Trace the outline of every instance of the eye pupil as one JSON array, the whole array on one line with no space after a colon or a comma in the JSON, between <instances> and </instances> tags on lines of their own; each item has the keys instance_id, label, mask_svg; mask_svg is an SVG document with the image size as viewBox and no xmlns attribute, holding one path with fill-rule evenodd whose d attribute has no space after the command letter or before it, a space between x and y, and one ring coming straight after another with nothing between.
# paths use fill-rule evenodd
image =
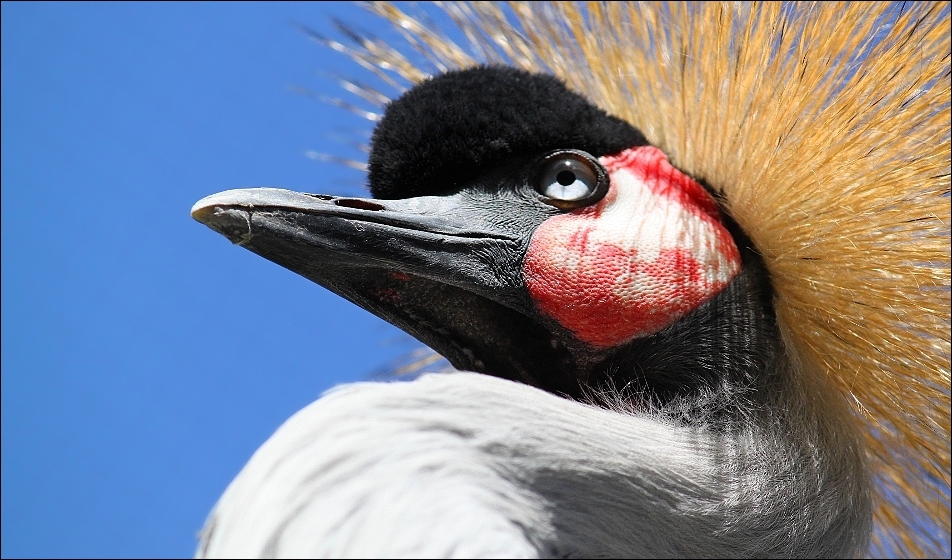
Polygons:
<instances>
[{"instance_id":1,"label":"eye pupil","mask_svg":"<svg viewBox=\"0 0 952 560\"><path fill-rule=\"evenodd\" d=\"M574 173L570 171L560 171L557 176L557 182L561 185L566 186L570 185L576 181L576 177Z\"/></svg>"}]
</instances>

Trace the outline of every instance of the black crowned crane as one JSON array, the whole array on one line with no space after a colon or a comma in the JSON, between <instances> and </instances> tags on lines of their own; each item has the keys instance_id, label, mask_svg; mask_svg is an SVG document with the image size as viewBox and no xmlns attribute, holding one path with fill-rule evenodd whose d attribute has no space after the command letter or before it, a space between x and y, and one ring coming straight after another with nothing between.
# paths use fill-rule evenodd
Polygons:
<instances>
[{"instance_id":1,"label":"black crowned crane","mask_svg":"<svg viewBox=\"0 0 952 560\"><path fill-rule=\"evenodd\" d=\"M260 448L215 506L203 533L199 556L853 556L866 554L874 531L879 553L940 554L949 544L949 5L592 5L583 10L573 5L450 5L446 8L472 43L472 55L391 4L371 7L390 20L435 64L432 76L410 65L403 55L378 41L357 37L357 48L329 42L368 68L393 72L415 85L386 106L372 137L368 180L374 199L335 197L269 189L232 190L207 197L193 207L193 216L236 243L332 290L409 332L468 373L433 375L398 384L361 383L337 388L291 418Z\"/></svg>"}]
</instances>

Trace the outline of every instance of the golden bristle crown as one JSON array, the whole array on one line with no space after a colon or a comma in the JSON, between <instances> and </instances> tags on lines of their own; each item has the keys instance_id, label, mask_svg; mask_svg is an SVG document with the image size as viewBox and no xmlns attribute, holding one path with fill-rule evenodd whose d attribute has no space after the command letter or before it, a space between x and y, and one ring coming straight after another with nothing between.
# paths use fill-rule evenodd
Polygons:
<instances>
[{"instance_id":1,"label":"golden bristle crown","mask_svg":"<svg viewBox=\"0 0 952 560\"><path fill-rule=\"evenodd\" d=\"M435 25L390 3L367 4L369 10L389 20L416 52L403 52L381 41L353 34L354 46L324 40L400 91L436 72L482 64L504 64L554 74L602 108L636 126L680 168L705 181L723 194L726 209L745 231L765 258L776 292L776 309L787 341L801 358L827 374L851 402L864 428L877 496L873 553L940 557L949 553L950 505L950 12L948 3L611 3L476 3L437 3L466 39L456 43ZM387 98L367 89L353 92L382 106ZM423 55L429 70L410 61Z\"/></svg>"}]
</instances>

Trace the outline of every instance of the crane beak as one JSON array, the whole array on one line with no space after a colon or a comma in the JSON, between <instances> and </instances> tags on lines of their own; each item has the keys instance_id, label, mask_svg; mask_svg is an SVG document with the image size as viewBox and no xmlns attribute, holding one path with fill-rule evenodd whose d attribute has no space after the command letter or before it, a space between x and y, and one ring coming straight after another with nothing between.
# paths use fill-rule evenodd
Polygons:
<instances>
[{"instance_id":1,"label":"crane beak","mask_svg":"<svg viewBox=\"0 0 952 560\"><path fill-rule=\"evenodd\" d=\"M553 350L553 336L540 322L521 279L522 262L533 230L546 216L541 214L531 223L485 219L492 212L466 192L450 195L391 200L336 197L265 188L224 191L202 199L192 207L192 217L240 245L327 288L406 331L445 356L458 369L477 371L523 382L570 395L578 394L579 382L569 372L576 370L567 351Z\"/></svg>"}]
</instances>

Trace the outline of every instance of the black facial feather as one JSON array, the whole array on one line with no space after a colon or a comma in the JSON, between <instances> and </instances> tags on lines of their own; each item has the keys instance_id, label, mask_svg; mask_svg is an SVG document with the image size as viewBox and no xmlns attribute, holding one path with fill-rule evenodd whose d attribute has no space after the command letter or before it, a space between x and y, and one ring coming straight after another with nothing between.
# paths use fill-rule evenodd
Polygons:
<instances>
[{"instance_id":1,"label":"black facial feather","mask_svg":"<svg viewBox=\"0 0 952 560\"><path fill-rule=\"evenodd\" d=\"M773 304L774 293L765 264L749 239L729 217L725 222L739 248L743 264L741 271L724 290L675 323L657 333L632 341L613 352L590 380L590 384L620 387L634 379L637 386L646 389L657 402L664 404L677 397L708 395L725 403L737 404L734 396L759 391L777 380L772 365L783 352Z\"/></svg>"},{"instance_id":2,"label":"black facial feather","mask_svg":"<svg viewBox=\"0 0 952 560\"><path fill-rule=\"evenodd\" d=\"M387 106L385 114L373 133L369 163L369 186L375 198L393 199L446 193L485 170L514 157L533 156L556 148L575 148L599 157L648 143L642 133L624 121L609 115L569 89L554 76L530 73L509 67L486 66L446 73L421 83Z\"/></svg>"}]
</instances>

